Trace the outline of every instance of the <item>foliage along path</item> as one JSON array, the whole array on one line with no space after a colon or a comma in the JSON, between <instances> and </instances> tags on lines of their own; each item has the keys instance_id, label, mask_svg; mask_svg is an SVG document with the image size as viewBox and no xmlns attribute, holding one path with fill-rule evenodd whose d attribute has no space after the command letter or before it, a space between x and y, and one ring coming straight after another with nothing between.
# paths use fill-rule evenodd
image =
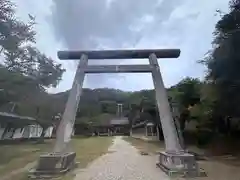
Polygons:
<instances>
[{"instance_id":1,"label":"foliage along path","mask_svg":"<svg viewBox=\"0 0 240 180\"><path fill-rule=\"evenodd\" d=\"M149 156L144 156L140 155L139 151L134 147L120 137L115 137L113 145L109 149L109 153L102 156L89 165L86 169L78 170L76 175L75 180L134 180L157 180L161 179L162 180L169 179L160 169L156 167L156 161L155 157Z\"/></svg>"}]
</instances>

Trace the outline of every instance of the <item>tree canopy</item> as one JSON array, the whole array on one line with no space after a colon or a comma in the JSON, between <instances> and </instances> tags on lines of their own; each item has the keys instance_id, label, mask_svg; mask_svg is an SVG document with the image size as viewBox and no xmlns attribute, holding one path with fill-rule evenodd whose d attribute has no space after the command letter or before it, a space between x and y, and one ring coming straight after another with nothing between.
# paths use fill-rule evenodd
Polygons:
<instances>
[{"instance_id":1,"label":"tree canopy","mask_svg":"<svg viewBox=\"0 0 240 180\"><path fill-rule=\"evenodd\" d=\"M209 53L207 57L204 62L208 68L207 81L214 87L215 91L217 97L215 110L223 116L239 117L240 115L239 103L240 99L240 72L239 74L240 63L239 59L240 55L239 53L240 49L240 1L236 0L232 0L230 3L230 12L223 15L216 25L215 32L214 31L213 49Z\"/></svg>"},{"instance_id":2,"label":"tree canopy","mask_svg":"<svg viewBox=\"0 0 240 180\"><path fill-rule=\"evenodd\" d=\"M1 59L0 66L0 110L9 111L11 104L14 104L14 113L24 115L37 116L37 109L39 109L40 118L46 118L51 119L55 112L53 108L49 108L43 101L36 98L47 97L46 89L50 87L56 87L60 81L65 70L61 65L36 48L36 35L35 26L36 22L34 17L29 14L29 18L27 22L20 20L16 15L16 6L11 0L0 0L0 55Z\"/></svg>"},{"instance_id":3,"label":"tree canopy","mask_svg":"<svg viewBox=\"0 0 240 180\"><path fill-rule=\"evenodd\" d=\"M42 53L34 46L36 41L36 32L34 29L35 21L35 17L29 15L29 22L24 22L18 19L15 14L15 5L11 1L7 0L0 0L0 45L1 49L0 54L3 58L3 62L2 65L9 71L18 73L24 76L33 81L37 82L40 88L56 87L61 79L64 70L61 65L55 62L49 57Z\"/></svg>"}]
</instances>

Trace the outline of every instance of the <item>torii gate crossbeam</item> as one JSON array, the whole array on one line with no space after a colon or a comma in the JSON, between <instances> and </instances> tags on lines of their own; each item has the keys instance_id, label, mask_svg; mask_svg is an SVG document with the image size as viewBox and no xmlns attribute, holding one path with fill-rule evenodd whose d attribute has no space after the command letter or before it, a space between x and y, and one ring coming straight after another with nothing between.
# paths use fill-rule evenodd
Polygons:
<instances>
[{"instance_id":1,"label":"torii gate crossbeam","mask_svg":"<svg viewBox=\"0 0 240 180\"><path fill-rule=\"evenodd\" d=\"M180 144L174 123L173 118L168 100L166 89L165 89L157 58L178 58L180 54L180 49L150 49L148 50L115 50L93 51L59 51L58 54L59 59L80 59L75 76L74 80L65 109L64 113L57 132L57 139L53 154L63 155L62 154L66 155L68 153L73 154L69 148L68 144L69 144L73 127L74 126L75 118L82 91L84 78L86 73L136 73L138 72L151 73L156 95L156 100L165 141L166 151L161 153L159 157L159 165L163 171L169 174L173 172L192 173L198 176L199 172L194 156L188 153L184 152ZM88 65L88 59L141 59L144 58L149 58L149 65L96 65L92 66Z\"/></svg>"}]
</instances>

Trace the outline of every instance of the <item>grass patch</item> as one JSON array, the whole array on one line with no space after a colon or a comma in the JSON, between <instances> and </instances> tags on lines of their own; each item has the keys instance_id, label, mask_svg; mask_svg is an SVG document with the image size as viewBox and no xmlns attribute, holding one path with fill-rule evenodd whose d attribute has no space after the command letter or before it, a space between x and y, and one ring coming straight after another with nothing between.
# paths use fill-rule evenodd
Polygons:
<instances>
[{"instance_id":1,"label":"grass patch","mask_svg":"<svg viewBox=\"0 0 240 180\"><path fill-rule=\"evenodd\" d=\"M22 168L29 163L33 162L38 158L41 153L49 151L52 148L53 140L46 140L45 143L39 144L38 144L31 142L23 142L22 144L6 145L1 145L0 148L0 152L1 156L0 161L0 176L3 176L15 170Z\"/></svg>"},{"instance_id":2,"label":"grass patch","mask_svg":"<svg viewBox=\"0 0 240 180\"><path fill-rule=\"evenodd\" d=\"M158 141L145 141L143 140L130 137L124 137L124 141L125 140L130 143L140 151L142 152L153 153L154 153L164 150L164 142Z\"/></svg>"},{"instance_id":3,"label":"grass patch","mask_svg":"<svg viewBox=\"0 0 240 180\"><path fill-rule=\"evenodd\" d=\"M77 153L76 157L76 161L79 162L79 168L84 168L91 162L98 157L107 153L109 147L112 143L112 137L88 137L90 138L82 137L76 137L71 140L71 143L74 151ZM26 180L28 179L26 171L13 176L12 175L10 179L21 180ZM54 180L73 180L75 176L74 172L70 172L65 175L61 177L57 178L54 178ZM12 169L16 169L15 167L13 168L13 164L11 164ZM32 149L33 147L30 146L29 149ZM23 165L23 163L21 167L25 167ZM37 145L34 145L34 149L35 147Z\"/></svg>"},{"instance_id":4,"label":"grass patch","mask_svg":"<svg viewBox=\"0 0 240 180\"><path fill-rule=\"evenodd\" d=\"M28 180L29 179L28 176L27 172L22 173L18 174L17 174L10 177L9 180L11 179L16 180Z\"/></svg>"}]
</instances>

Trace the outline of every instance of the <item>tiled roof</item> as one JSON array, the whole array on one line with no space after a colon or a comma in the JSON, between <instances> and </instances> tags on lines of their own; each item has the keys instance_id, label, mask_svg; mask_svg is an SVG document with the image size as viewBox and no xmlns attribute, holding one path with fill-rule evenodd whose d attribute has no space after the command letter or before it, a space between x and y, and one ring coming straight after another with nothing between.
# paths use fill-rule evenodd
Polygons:
<instances>
[{"instance_id":1,"label":"tiled roof","mask_svg":"<svg viewBox=\"0 0 240 180\"><path fill-rule=\"evenodd\" d=\"M115 118L110 121L110 124L113 125L125 125L129 124L129 122L128 118L124 117L122 118Z\"/></svg>"},{"instance_id":2,"label":"tiled roof","mask_svg":"<svg viewBox=\"0 0 240 180\"><path fill-rule=\"evenodd\" d=\"M1 117L8 118L19 119L26 120L30 120L35 121L36 119L31 117L25 116L20 116L15 114L4 112L0 112L0 119Z\"/></svg>"}]
</instances>

